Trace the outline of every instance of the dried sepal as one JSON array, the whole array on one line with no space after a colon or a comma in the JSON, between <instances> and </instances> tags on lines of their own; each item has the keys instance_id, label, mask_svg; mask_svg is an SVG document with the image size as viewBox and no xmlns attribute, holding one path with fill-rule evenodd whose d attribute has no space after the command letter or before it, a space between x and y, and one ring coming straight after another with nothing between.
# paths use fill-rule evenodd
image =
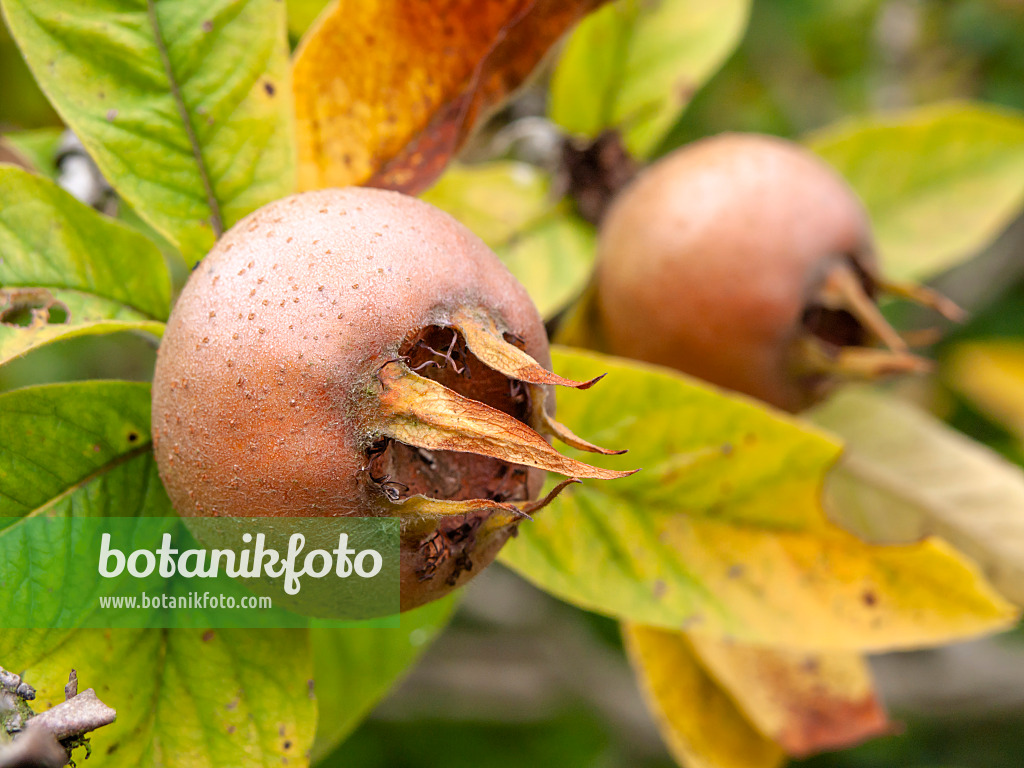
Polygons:
<instances>
[{"instance_id":1,"label":"dried sepal","mask_svg":"<svg viewBox=\"0 0 1024 768\"><path fill-rule=\"evenodd\" d=\"M532 422L539 432L557 438L564 443L579 450L606 455L621 455L627 453L627 450L614 450L604 448L583 439L573 433L570 429L553 418L547 411L543 390L534 385L531 392L532 396Z\"/></svg>"},{"instance_id":2,"label":"dried sepal","mask_svg":"<svg viewBox=\"0 0 1024 768\"><path fill-rule=\"evenodd\" d=\"M487 513L489 526L500 526L518 522L525 519L532 520L531 514L550 504L567 486L581 482L578 478L567 478L556 485L544 498L518 505L486 499L456 500L436 499L421 495L414 496L392 503L395 509L396 516L402 520L407 532L414 532L418 528L433 530L439 518L465 517L477 513Z\"/></svg>"},{"instance_id":3,"label":"dried sepal","mask_svg":"<svg viewBox=\"0 0 1024 768\"><path fill-rule=\"evenodd\" d=\"M867 332L879 340L894 352L905 352L908 348L907 343L883 316L873 298L865 287L863 275L854 267L852 262L845 261L832 265L815 296L816 302L829 310L842 310L850 313Z\"/></svg>"},{"instance_id":4,"label":"dried sepal","mask_svg":"<svg viewBox=\"0 0 1024 768\"><path fill-rule=\"evenodd\" d=\"M617 471L595 467L559 454L544 438L526 424L493 407L460 395L442 385L416 374L400 361L390 361L379 370L381 417L379 428L381 434L405 444L429 450L451 451L476 454L558 473L568 477L599 479L616 479L631 475L634 471Z\"/></svg>"},{"instance_id":5,"label":"dried sepal","mask_svg":"<svg viewBox=\"0 0 1024 768\"><path fill-rule=\"evenodd\" d=\"M451 322L464 338L471 352L485 365L509 378L537 385L558 385L581 389L587 389L599 381L603 375L584 382L567 379L547 370L525 352L506 340L494 320L484 312L479 310L461 309L452 316Z\"/></svg>"},{"instance_id":6,"label":"dried sepal","mask_svg":"<svg viewBox=\"0 0 1024 768\"><path fill-rule=\"evenodd\" d=\"M948 320L959 323L964 322L968 316L966 311L950 299L937 291L922 285L911 282L898 282L882 278L875 280L879 290L894 297L901 298L931 309L937 312Z\"/></svg>"},{"instance_id":7,"label":"dried sepal","mask_svg":"<svg viewBox=\"0 0 1024 768\"><path fill-rule=\"evenodd\" d=\"M852 346L839 346L829 345L814 337L805 337L798 340L795 347L796 373L803 374L835 376L844 380L858 380L871 381L882 377L899 374L928 373L934 368L931 361L907 352L897 352L887 349Z\"/></svg>"}]
</instances>

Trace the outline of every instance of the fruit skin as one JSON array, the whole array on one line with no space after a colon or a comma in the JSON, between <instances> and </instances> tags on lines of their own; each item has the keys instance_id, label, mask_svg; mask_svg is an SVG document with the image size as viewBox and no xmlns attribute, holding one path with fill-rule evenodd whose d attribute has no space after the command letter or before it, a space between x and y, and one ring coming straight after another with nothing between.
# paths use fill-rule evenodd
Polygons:
<instances>
[{"instance_id":1,"label":"fruit skin","mask_svg":"<svg viewBox=\"0 0 1024 768\"><path fill-rule=\"evenodd\" d=\"M828 383L818 376L804 378L792 371L791 347L804 330L800 322L810 299L832 264L850 258L867 277L875 273L876 265L868 218L858 198L838 175L808 151L783 139L751 134L721 134L681 148L647 168L619 195L601 226L594 289L597 315L604 346L612 353L675 368L729 389L745 393L792 412L804 408L822 395Z\"/></svg>"},{"instance_id":2,"label":"fruit skin","mask_svg":"<svg viewBox=\"0 0 1024 768\"><path fill-rule=\"evenodd\" d=\"M547 338L540 317L525 291L483 243L454 219L425 203L394 192L355 188L310 192L279 200L253 213L230 230L194 271L174 308L158 354L153 391L153 436L160 473L175 508L183 515L262 516L365 516L395 514L395 508L365 471L366 451L379 434L376 378L381 365L398 357L403 341L425 325L446 325L452 312L465 306L484 307L523 342L526 352L550 369ZM476 542L472 571L458 574L456 585L441 579L420 582L415 573L416 542L402 542L402 610L436 598L467 580L490 562L514 528L506 527ZM529 469L529 498L538 494L545 473Z\"/></svg>"}]
</instances>

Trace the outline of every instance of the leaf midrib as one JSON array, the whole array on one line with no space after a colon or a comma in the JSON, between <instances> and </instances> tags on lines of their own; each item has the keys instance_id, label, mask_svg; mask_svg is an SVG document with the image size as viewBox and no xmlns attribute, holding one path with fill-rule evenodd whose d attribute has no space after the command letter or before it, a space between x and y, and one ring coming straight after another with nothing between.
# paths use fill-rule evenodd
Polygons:
<instances>
[{"instance_id":1,"label":"leaf midrib","mask_svg":"<svg viewBox=\"0 0 1024 768\"><path fill-rule=\"evenodd\" d=\"M163 37L162 31L156 9L155 0L147 0L147 13L163 68L169 84L171 94L188 139L210 211L210 222L216 237L220 238L224 231L223 218L219 202L214 192L211 177L191 119L191 115L182 93L170 59L169 51Z\"/></svg>"}]
</instances>

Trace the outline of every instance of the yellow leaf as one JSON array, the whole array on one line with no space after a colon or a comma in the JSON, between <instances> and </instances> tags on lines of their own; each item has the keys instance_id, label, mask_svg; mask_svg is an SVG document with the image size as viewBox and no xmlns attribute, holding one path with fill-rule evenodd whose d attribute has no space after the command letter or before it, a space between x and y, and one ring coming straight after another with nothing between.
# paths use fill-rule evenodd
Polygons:
<instances>
[{"instance_id":1,"label":"yellow leaf","mask_svg":"<svg viewBox=\"0 0 1024 768\"><path fill-rule=\"evenodd\" d=\"M1024 343L1017 341L988 341L957 345L949 363L949 383L971 400L984 412L1024 441Z\"/></svg>"},{"instance_id":2,"label":"yellow leaf","mask_svg":"<svg viewBox=\"0 0 1024 768\"><path fill-rule=\"evenodd\" d=\"M625 644L649 707L656 718L662 737L676 761L687 768L775 768L786 762L783 751L755 729L732 699L698 661L690 641L684 633L668 631L632 624L623 624Z\"/></svg>"},{"instance_id":3,"label":"yellow leaf","mask_svg":"<svg viewBox=\"0 0 1024 768\"><path fill-rule=\"evenodd\" d=\"M657 516L653 521L660 542L672 550L679 563L715 596L715 601L692 615L682 628L713 637L741 636L746 640L810 649L858 651L880 651L938 644L1009 628L1016 618L1015 610L992 589L977 567L944 542L933 538L914 544L881 546L868 543L835 527L826 532L769 532L681 515Z\"/></svg>"}]
</instances>

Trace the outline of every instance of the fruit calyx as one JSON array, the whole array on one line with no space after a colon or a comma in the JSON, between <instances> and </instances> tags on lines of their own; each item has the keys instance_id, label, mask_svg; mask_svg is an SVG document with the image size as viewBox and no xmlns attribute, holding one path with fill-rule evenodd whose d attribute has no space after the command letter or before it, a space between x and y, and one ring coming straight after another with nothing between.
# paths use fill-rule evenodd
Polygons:
<instances>
[{"instance_id":1,"label":"fruit calyx","mask_svg":"<svg viewBox=\"0 0 1024 768\"><path fill-rule=\"evenodd\" d=\"M873 380L887 375L928 372L933 368L930 361L911 352L910 348L917 340L896 331L880 311L876 300L883 295L904 299L933 310L952 322L962 322L967 314L952 301L935 291L917 284L888 281L864 266L855 256L843 255L826 261L811 291L801 318L799 332L791 345L790 364L792 372L810 382L819 378L823 385L832 378Z\"/></svg>"},{"instance_id":2,"label":"fruit calyx","mask_svg":"<svg viewBox=\"0 0 1024 768\"><path fill-rule=\"evenodd\" d=\"M377 371L374 416L368 431L375 439L366 452L365 474L381 491L387 512L402 519L404 537L424 536L420 545L422 563L418 571L421 579L430 579L443 561L456 558L449 580L473 566L469 556L476 537L506 526L513 527L552 501L563 488L582 479L618 479L635 472L598 468L559 453L543 436L555 436L575 448L605 454L625 453L601 448L579 438L547 413L550 384L586 390L598 380L578 382L555 375L529 356L485 309L474 307L453 311L447 324L424 327L406 340L399 357L384 362ZM528 467L554 472L567 477L543 499L529 502Z\"/></svg>"},{"instance_id":3,"label":"fruit calyx","mask_svg":"<svg viewBox=\"0 0 1024 768\"><path fill-rule=\"evenodd\" d=\"M453 311L448 325L428 326L407 339L398 358L386 361L377 371L378 405L372 431L377 439L367 452L366 475L380 488L393 515L402 519L403 537L418 540L416 575L423 582L444 571L449 585L474 566L472 555L477 542L496 536L502 528L514 531L520 522L552 501L564 488L585 478L616 479L633 473L598 468L560 454L542 435L555 435L574 447L607 454L616 453L585 442L552 418L546 409L550 384L586 389L597 381L577 382L553 374L528 355L485 309L474 307ZM527 466L567 476L541 500L529 501Z\"/></svg>"}]
</instances>

